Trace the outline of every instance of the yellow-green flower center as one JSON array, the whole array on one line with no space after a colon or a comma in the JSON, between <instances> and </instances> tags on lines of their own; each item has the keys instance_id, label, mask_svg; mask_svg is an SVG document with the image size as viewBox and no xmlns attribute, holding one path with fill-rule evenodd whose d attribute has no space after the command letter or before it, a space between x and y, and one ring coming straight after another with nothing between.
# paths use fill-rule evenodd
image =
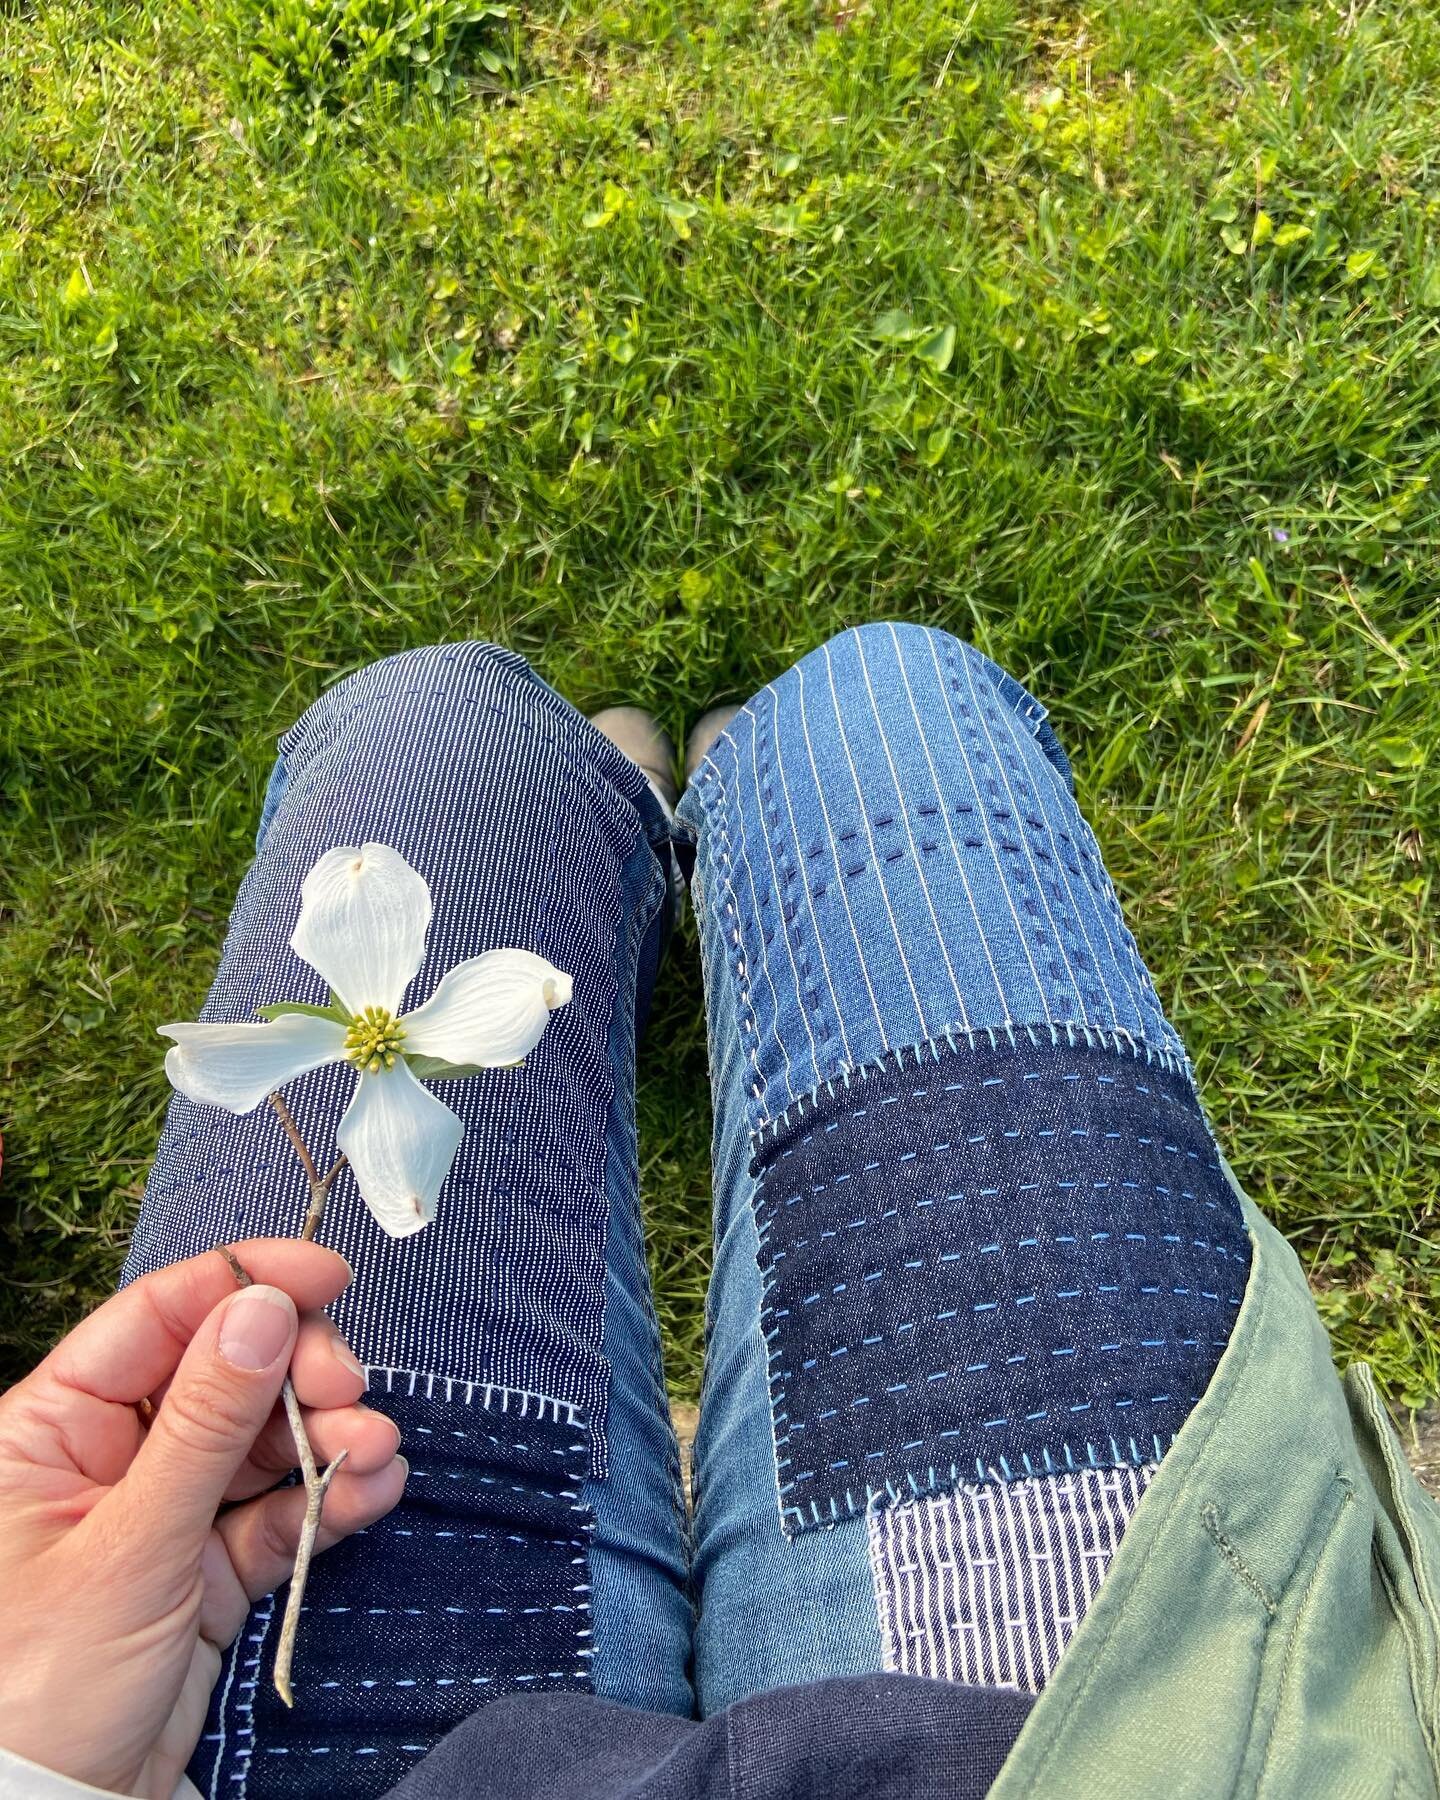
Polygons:
<instances>
[{"instance_id":1,"label":"yellow-green flower center","mask_svg":"<svg viewBox=\"0 0 1440 1800\"><path fill-rule=\"evenodd\" d=\"M401 1024L385 1009L372 1006L352 1018L344 1044L344 1054L360 1071L374 1073L393 1067L406 1033Z\"/></svg>"}]
</instances>

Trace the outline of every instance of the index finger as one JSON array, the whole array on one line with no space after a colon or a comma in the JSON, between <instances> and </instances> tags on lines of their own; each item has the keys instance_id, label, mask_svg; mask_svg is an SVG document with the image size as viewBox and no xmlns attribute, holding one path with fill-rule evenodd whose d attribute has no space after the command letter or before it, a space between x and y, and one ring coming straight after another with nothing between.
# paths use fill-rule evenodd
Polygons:
<instances>
[{"instance_id":1,"label":"index finger","mask_svg":"<svg viewBox=\"0 0 1440 1800\"><path fill-rule=\"evenodd\" d=\"M107 1401L131 1404L148 1395L172 1374L198 1326L236 1285L235 1275L223 1254L213 1250L148 1274L108 1300L78 1325L36 1369L30 1379L46 1376ZM253 1280L285 1289L302 1313L319 1309L337 1297L352 1278L349 1264L336 1252L310 1241L254 1238L228 1247Z\"/></svg>"}]
</instances>

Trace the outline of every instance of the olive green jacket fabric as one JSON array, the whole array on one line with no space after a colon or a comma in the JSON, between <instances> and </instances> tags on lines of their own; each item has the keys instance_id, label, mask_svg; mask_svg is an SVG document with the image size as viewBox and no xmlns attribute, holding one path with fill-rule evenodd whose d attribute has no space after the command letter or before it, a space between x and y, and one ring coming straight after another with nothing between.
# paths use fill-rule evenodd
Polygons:
<instances>
[{"instance_id":1,"label":"olive green jacket fabric","mask_svg":"<svg viewBox=\"0 0 1440 1800\"><path fill-rule=\"evenodd\" d=\"M1001 1800L1050 1794L1084 1800L1156 1795L1171 1800L1257 1794L1268 1800L1396 1800L1437 1795L1437 1677L1440 1673L1440 1515L1409 1469L1366 1366L1356 1364L1341 1383L1296 1255L1243 1196L1256 1254L1236 1328L1210 1386L1161 1464L1085 1619L1020 1735L992 1793Z\"/></svg>"}]
</instances>

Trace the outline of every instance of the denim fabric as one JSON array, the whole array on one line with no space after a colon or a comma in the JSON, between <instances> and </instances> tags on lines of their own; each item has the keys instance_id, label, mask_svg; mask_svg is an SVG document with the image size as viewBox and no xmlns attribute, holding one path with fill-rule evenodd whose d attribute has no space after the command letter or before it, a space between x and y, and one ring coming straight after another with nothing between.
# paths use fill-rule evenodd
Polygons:
<instances>
[{"instance_id":1,"label":"denim fabric","mask_svg":"<svg viewBox=\"0 0 1440 1800\"><path fill-rule=\"evenodd\" d=\"M700 880L728 953L731 996L747 1053L747 1117L754 1130L844 1071L948 1033L1026 1023L1085 1026L1147 1044L1184 1064L1184 1054L1123 919L1093 836L1080 813L1041 706L983 656L944 634L913 626L880 625L847 632L808 656L749 702L717 743L682 802L681 821L703 838Z\"/></svg>"},{"instance_id":2,"label":"denim fabric","mask_svg":"<svg viewBox=\"0 0 1440 1800\"><path fill-rule=\"evenodd\" d=\"M924 1056L889 1060L789 1111L779 1128L763 1134L752 1166L783 1521L788 1532L965 1481L1157 1461L1211 1377L1238 1310L1250 1252L1238 1208L1186 1079L1127 1043L1023 1029L949 1039Z\"/></svg>"},{"instance_id":3,"label":"denim fabric","mask_svg":"<svg viewBox=\"0 0 1440 1800\"><path fill-rule=\"evenodd\" d=\"M378 1796L482 1702L509 1692L589 1690L591 1592L588 1549L594 1520L580 1497L589 1461L588 1433L574 1408L398 1370L372 1373L371 1404L397 1421L413 1462L404 1500L387 1518L318 1559L308 1584L299 1642L300 1704L288 1712L268 1679L284 1603L278 1595L263 1601L226 1659L191 1773L204 1792L287 1796Z\"/></svg>"},{"instance_id":4,"label":"denim fabric","mask_svg":"<svg viewBox=\"0 0 1440 1800\"><path fill-rule=\"evenodd\" d=\"M688 1715L694 1706L689 1671L692 1618L688 1587L689 1529L677 1444L669 1413L658 1324L653 1307L639 1203L639 1169L634 1116L635 1039L648 1008L660 954L661 933L646 925L647 909L635 908L629 917L638 1008L617 1008L612 1021L611 1057L618 1084L606 1129L608 1218L603 1349L610 1371L609 1434L615 1450L604 1478L587 1481L582 1499L596 1513L597 1533L591 1556L596 1655L594 1665L596 1692L626 1704ZM642 891L637 870L631 891Z\"/></svg>"},{"instance_id":5,"label":"denim fabric","mask_svg":"<svg viewBox=\"0 0 1440 1800\"><path fill-rule=\"evenodd\" d=\"M1072 791L1068 766L1037 702L979 653L924 627L876 625L846 633L806 658L747 703L713 748L681 802L680 824L695 840L695 888L705 956L715 1102L716 1262L696 1463L697 1694L704 1715L769 1686L886 1666L880 1616L898 1596L856 1505L885 1504L983 1472L1001 1478L1076 1456L1074 1433L983 1441L1025 1396L1006 1363L1004 1411L967 1409L964 1386L946 1379L944 1395L884 1395L886 1387L995 1358L966 1348L948 1296L959 1262L1003 1241L1010 1306L988 1334L1002 1361L1071 1348L1057 1297L1043 1311L1022 1280L1025 1258L1071 1256L1064 1237L1134 1231L1088 1270L1097 1308L1112 1304L1100 1287L1123 1287L1164 1326L1126 1322L1131 1370L1109 1397L1147 1401L1153 1426L1114 1434L1123 1461L1153 1462L1203 1385L1224 1331L1194 1331L1195 1297L1139 1290L1199 1286L1186 1275L1150 1258L1152 1234L1213 1238L1213 1230L1179 1233L1155 1164L1183 1115L1188 1149L1211 1151L1183 1049L1162 1010ZM1038 1077L1074 1044L1119 1082L1145 1071L1168 1085L1130 1098L1122 1123L1051 1108L1072 1162L1106 1156L1119 1129L1146 1162L1143 1171L1099 1160L1080 1188L1034 1194L1038 1149L983 1095L916 1096L919 1068L1011 1052L1010 1075ZM765 1188L767 1149L807 1117L826 1141L849 1134L842 1168L818 1145L783 1195ZM818 1454L803 1461L817 1499L803 1511L787 1495L791 1380ZM764 1278L810 1257L822 1276L796 1288L803 1327L767 1315ZM854 1376L865 1338L925 1318L932 1336L888 1346L889 1374L879 1382ZM891 1131L850 1112L877 1077L896 1098L895 1166L867 1169ZM1089 1592L1126 1523L1121 1512L1076 1550L1070 1589ZM862 1253L888 1233L891 1296L870 1314L848 1285L881 1267ZM1137 1366L1158 1351L1141 1338L1188 1339L1172 1383L1147 1384ZM898 1157L964 1143L959 1175L941 1182ZM1226 1236L1227 1300L1244 1292L1246 1246L1230 1212ZM953 1638L1000 1629L977 1585L974 1616L953 1621ZM864 1181L866 1204L840 1211L835 1176ZM1091 1375L1102 1382L1115 1335L1094 1330ZM863 1445L854 1418L872 1404L891 1414ZM1143 1225L1138 1190L1095 1189L1093 1182L1143 1179L1152 1191ZM795 1193L818 1229L774 1222ZM1183 1182L1210 1223L1215 1190ZM1096 1398L1077 1371L1071 1406ZM1067 1135L1100 1123L1102 1146ZM1023 1410L1045 1410L1050 1376ZM1059 1159L1039 1158L1057 1182L1069 1179ZM1004 1107L1027 1118L1029 1101L1011 1094ZM827 1526L784 1538L781 1523Z\"/></svg>"},{"instance_id":6,"label":"denim fabric","mask_svg":"<svg viewBox=\"0 0 1440 1800\"><path fill-rule=\"evenodd\" d=\"M594 1701L558 1696L494 1706L450 1737L394 1791L394 1800L645 1800L979 1800L988 1792L1030 1708L1027 1696L887 1676L829 1681L759 1696L703 1724L625 1711Z\"/></svg>"},{"instance_id":7,"label":"denim fabric","mask_svg":"<svg viewBox=\"0 0 1440 1800\"><path fill-rule=\"evenodd\" d=\"M695 890L705 976L715 1125L713 1158L714 1262L707 1295L704 1381L692 1470L697 1614L694 1645L696 1701L701 1717L710 1717L752 1694L831 1676L868 1675L883 1668L883 1646L864 1517L847 1517L828 1529L786 1539L780 1521L765 1342L759 1319L763 1300L745 1101L746 1056L735 1012L715 999L726 992L725 938L712 927L709 892Z\"/></svg>"},{"instance_id":8,"label":"denim fabric","mask_svg":"<svg viewBox=\"0 0 1440 1800\"><path fill-rule=\"evenodd\" d=\"M952 1535L960 1512L904 1498L976 1471L1002 1485L1076 1437L969 1442L996 1413L898 1389L862 1492L837 1464L861 1450L853 1422L877 1397L850 1373L878 1323L894 1326L900 1359L979 1376L961 1357L945 1285L993 1256L1007 1304L974 1288L1002 1363L1006 1415L1142 1397L1138 1374L1107 1378L1105 1357L1219 1349L1194 1329L1196 1237L1225 1244L1235 1297L1245 1287L1245 1240L1219 1231L1208 1138L1185 1059L1125 925L1042 708L989 661L940 633L871 626L826 645L755 698L716 745L681 808L694 849L716 1106L716 1262L697 1462L695 1679L702 1716L785 1684L904 1668L917 1632L934 1667L954 1668L962 1640L1060 1641L1103 1577L1135 1498L1095 1491L1103 1517L1054 1545L1052 1602L1030 1581L977 1592L977 1560L1032 1558L1028 1522L1058 1517L1059 1494L1006 1509L995 1533ZM336 1791L326 1758L359 1729L365 1696L390 1689L390 1777L437 1740L462 1681L480 1694L578 1685L656 1712L690 1711L685 1541L638 1216L632 1054L663 941L669 825L641 775L514 658L487 646L454 646L393 659L339 684L285 738L256 863L242 889L207 1018L240 1018L271 999L324 997L288 949L302 875L327 847L372 837L396 845L428 876L436 901L431 957L409 1000L422 1001L451 962L506 941L541 950L576 977L575 994L525 1067L442 1087L468 1131L434 1225L401 1245L382 1238L342 1175L323 1233L358 1267L337 1317L386 1386L402 1373L409 1439L432 1452L405 1508L431 1508L436 1546L416 1607L472 1582L455 1539L482 1500L436 1421L458 1398L494 1424L485 1469L512 1473L504 1612L471 1607L464 1631L366 1636L372 1690L321 1671L348 1614L301 1638L295 1716L259 1698L240 1784L234 1743L204 1746L196 1768L211 1791ZM241 1120L175 1102L146 1199L129 1273L242 1233L295 1228L304 1185L266 1110ZM536 1416L570 1430L564 1505L586 1547L589 1580L564 1589L555 1524L530 1513ZM1093 1289L1090 1374L1025 1368L1059 1348L1064 1271L1082 1257ZM254 1613L217 1698L217 1731L239 1733L245 1684L264 1675L269 1602ZM346 1548L337 1607L389 1589L396 1547L381 1528ZM289 1090L302 1131L326 1160L345 1072L320 1071ZM793 1329L772 1310L807 1257L830 1282L797 1287L804 1329L779 1352L793 1379L772 1409L771 1334ZM867 1245L895 1269L885 1309L850 1311ZM791 1502L788 1539L782 1463L792 1436L806 1448L814 1498ZM1199 1357L1144 1395L1202 1392L1210 1364ZM1177 1421L1169 1416L1129 1451L1144 1481ZM1021 1279L1044 1258L1054 1292L1048 1313ZM866 1506L909 1508L899 1536L876 1530ZM840 1176L864 1178L866 1211L839 1207ZM920 1075L963 1063L967 1080L923 1092ZM753 1741L754 1792L784 1773ZM730 1714L729 1741L779 1713ZM944 1182L936 1159L963 1141L967 1155ZM1205 1211L1187 1242L1177 1203ZM1111 1287L1132 1301L1114 1337ZM862 1095L895 1099L878 1127ZM1178 1195L1165 1158L1193 1169Z\"/></svg>"},{"instance_id":9,"label":"denim fabric","mask_svg":"<svg viewBox=\"0 0 1440 1800\"><path fill-rule=\"evenodd\" d=\"M445 1197L444 1227L398 1242L378 1229L342 1175L324 1233L358 1271L335 1315L363 1362L425 1370L555 1396L584 1407L591 1424L593 1473L605 1473L608 1373L601 1347L605 1279L607 1122L618 1088L630 1083L632 1059L612 1064L612 1014L648 1002L635 992L636 916L653 925L665 894L663 854L668 824L638 770L512 656L489 645L454 645L393 658L352 675L313 704L282 740L283 784L255 862L240 888L219 972L201 1017L242 1020L273 1000L326 1001L323 981L289 949L302 877L326 848L375 838L401 851L430 881L435 909L426 962L408 994L407 1009L424 1003L448 966L501 944L539 951L573 975L575 994L522 1068L434 1086L467 1127ZM305 1179L268 1108L240 1120L175 1096L124 1275L128 1278L224 1236L241 1236L303 1218ZM286 1095L302 1134L322 1167L334 1159L334 1133L355 1076L339 1064L303 1078Z\"/></svg>"},{"instance_id":10,"label":"denim fabric","mask_svg":"<svg viewBox=\"0 0 1440 1800\"><path fill-rule=\"evenodd\" d=\"M428 960L409 997L417 1004L454 962L501 943L541 950L575 977L575 992L524 1067L437 1086L467 1130L434 1224L400 1243L382 1236L344 1174L334 1188L321 1235L348 1256L357 1273L335 1316L375 1375L376 1405L392 1406L388 1371L404 1370L406 1450L414 1466L443 1472L438 1490L413 1475L404 1508L423 1504L433 1525L421 1575L395 1557L398 1540L383 1525L320 1562L306 1603L358 1606L399 1578L425 1603L470 1589L474 1509L451 1465L438 1416L442 1395L501 1419L490 1455L525 1485L525 1454L504 1433L539 1416L563 1418L587 1460L571 1473L586 1531L591 1614L557 1612L555 1545L522 1522L502 1574L513 1616L484 1608L445 1616L459 1625L403 1639L370 1624L365 1674L415 1705L404 1733L386 1729L388 1783L453 1723L462 1685L468 1707L522 1679L572 1686L587 1663L596 1693L657 1710L690 1713L690 1621L683 1512L640 1229L633 1105L634 1045L658 964L669 865L668 823L640 773L510 653L477 643L408 653L362 671L333 688L287 733L269 790L256 862L243 883L205 1018L244 1018L271 999L322 999L315 976L288 951L303 873L334 844L378 839L398 847L429 880L435 904ZM268 1107L239 1118L174 1099L127 1266L127 1276L243 1234L296 1231L306 1205L303 1177ZM232 1760L240 1705L259 1694L247 1792L294 1792L307 1764L314 1792L335 1792L323 1747L361 1729L349 1687L326 1687L329 1628L306 1619L297 1650L295 1714L269 1703L270 1601L255 1610L216 1702ZM328 1161L349 1075L332 1068L288 1087L290 1108L322 1165ZM213 1741L195 1764L202 1789L232 1794L233 1759L218 1776ZM353 1792L380 1792L387 1780L357 1775ZM514 1626L544 1615L546 1636Z\"/></svg>"}]
</instances>

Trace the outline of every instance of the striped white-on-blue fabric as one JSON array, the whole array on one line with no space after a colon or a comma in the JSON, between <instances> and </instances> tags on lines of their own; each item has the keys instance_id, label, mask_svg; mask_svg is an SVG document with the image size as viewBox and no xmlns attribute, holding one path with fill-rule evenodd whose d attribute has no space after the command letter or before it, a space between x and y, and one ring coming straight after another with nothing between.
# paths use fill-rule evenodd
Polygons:
<instances>
[{"instance_id":1,"label":"striped white-on-blue fabric","mask_svg":"<svg viewBox=\"0 0 1440 1800\"><path fill-rule=\"evenodd\" d=\"M607 1217L607 1133L617 1085L611 1042L614 1009L634 1005L617 987L617 967L633 968L636 935L661 901L664 882L645 840L664 848L669 828L640 771L507 650L465 642L408 652L366 667L329 689L284 736L260 851L240 887L215 982L200 1017L243 1022L274 1001L325 1002L325 983L289 949L305 873L331 847L379 840L397 849L428 879L435 906L424 965L408 992L407 1011L423 1003L454 964L503 944L541 952L574 977L574 995L521 1068L432 1085L466 1126L433 1226L409 1240L387 1237L342 1174L327 1209L321 1236L350 1260L356 1277L333 1311L360 1359L581 1406L591 1425L595 1476L605 1473L609 1364L603 1352ZM268 1106L242 1118L174 1096L122 1278L126 1280L229 1240L297 1231L306 1207L306 1180ZM286 1096L303 1138L323 1168L335 1159L335 1132L357 1079L348 1065L332 1065L292 1082ZM629 1066L616 1127L634 1159ZM624 877L637 857L649 867L643 908Z\"/></svg>"},{"instance_id":2,"label":"striped white-on-blue fabric","mask_svg":"<svg viewBox=\"0 0 1440 1800\"><path fill-rule=\"evenodd\" d=\"M324 999L324 983L289 950L304 875L334 845L381 841L398 849L429 882L434 908L425 962L409 997L420 1004L453 964L502 944L537 950L573 976L574 993L523 1066L435 1085L466 1128L433 1225L407 1240L386 1237L343 1172L327 1207L321 1236L349 1257L355 1277L333 1312L372 1376L371 1402L395 1421L416 1464L397 1510L320 1558L312 1575L301 1649L302 1705L287 1710L259 1672L273 1643L274 1608L258 1606L225 1667L193 1775L208 1793L380 1795L484 1697L581 1687L638 1707L687 1712L691 1615L655 1324L640 1239L633 1095L636 1019L647 1007L670 860L670 824L639 769L506 649L471 642L403 652L338 682L284 735L253 866L241 886L205 1019L246 1020L267 1001ZM239 1118L176 1096L146 1194L126 1276L250 1235L294 1233L305 1211L305 1178L269 1106ZM356 1074L338 1065L289 1083L285 1096L306 1143L325 1167Z\"/></svg>"},{"instance_id":3,"label":"striped white-on-blue fabric","mask_svg":"<svg viewBox=\"0 0 1440 1800\"><path fill-rule=\"evenodd\" d=\"M1049 1678L1100 1586L1123 1532L1156 1468L1150 1466L1079 1471L1059 1477L965 1486L943 1495L874 1512L869 1521L870 1553L886 1670L971 1685L1012 1687L1037 1693Z\"/></svg>"},{"instance_id":4,"label":"striped white-on-blue fabric","mask_svg":"<svg viewBox=\"0 0 1440 1800\"><path fill-rule=\"evenodd\" d=\"M745 705L712 748L697 777L725 881L722 907L749 1066L752 1129L758 1129L826 1082L887 1055L958 1031L1072 1025L1131 1040L1189 1068L1121 911L1092 832L1075 804L1066 763L1039 703L987 658L940 632L889 623L850 631L813 653Z\"/></svg>"}]
</instances>

